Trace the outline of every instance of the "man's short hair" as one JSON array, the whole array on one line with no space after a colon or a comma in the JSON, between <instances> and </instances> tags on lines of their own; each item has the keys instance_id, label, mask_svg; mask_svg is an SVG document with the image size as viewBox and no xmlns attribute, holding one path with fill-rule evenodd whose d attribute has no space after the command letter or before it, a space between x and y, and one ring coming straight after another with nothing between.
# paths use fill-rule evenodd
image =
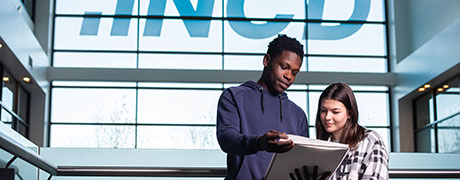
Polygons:
<instances>
[{"instance_id":1,"label":"man's short hair","mask_svg":"<svg viewBox=\"0 0 460 180\"><path fill-rule=\"evenodd\" d=\"M269 43L267 53L272 58L274 58L279 55L285 50L290 51L295 53L302 59L304 55L304 52L303 45L298 41L294 38L291 38L284 34L279 34L278 37Z\"/></svg>"}]
</instances>

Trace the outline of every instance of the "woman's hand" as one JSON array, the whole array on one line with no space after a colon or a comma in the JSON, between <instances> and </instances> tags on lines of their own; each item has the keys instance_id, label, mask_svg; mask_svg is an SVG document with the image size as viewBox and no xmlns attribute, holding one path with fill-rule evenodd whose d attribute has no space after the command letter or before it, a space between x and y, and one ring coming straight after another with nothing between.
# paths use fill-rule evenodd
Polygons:
<instances>
[{"instance_id":1,"label":"woman's hand","mask_svg":"<svg viewBox=\"0 0 460 180\"><path fill-rule=\"evenodd\" d=\"M289 174L291 180L318 180L318 166L314 166L313 174L311 176L310 174L307 166L303 166L303 177L305 178L302 178L300 170L297 168L293 171L295 171L295 175L292 173ZM324 172L319 179L320 180L324 180L332 173L328 172Z\"/></svg>"}]
</instances>

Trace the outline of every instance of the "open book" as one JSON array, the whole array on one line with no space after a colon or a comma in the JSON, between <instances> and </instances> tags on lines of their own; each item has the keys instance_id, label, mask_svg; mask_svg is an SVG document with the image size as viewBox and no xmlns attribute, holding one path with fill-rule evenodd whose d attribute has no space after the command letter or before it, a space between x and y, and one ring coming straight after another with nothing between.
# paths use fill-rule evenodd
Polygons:
<instances>
[{"instance_id":1,"label":"open book","mask_svg":"<svg viewBox=\"0 0 460 180\"><path fill-rule=\"evenodd\" d=\"M301 172L303 178L302 166L308 166L309 173L312 174L314 165L318 166L318 176L325 172L329 172L333 173L338 167L348 151L348 145L344 144L314 139L288 134L289 139L293 140L295 146L291 150L285 153L274 153L265 175L265 180L282 180L289 179L289 173L294 173L294 169L298 168Z\"/></svg>"}]
</instances>

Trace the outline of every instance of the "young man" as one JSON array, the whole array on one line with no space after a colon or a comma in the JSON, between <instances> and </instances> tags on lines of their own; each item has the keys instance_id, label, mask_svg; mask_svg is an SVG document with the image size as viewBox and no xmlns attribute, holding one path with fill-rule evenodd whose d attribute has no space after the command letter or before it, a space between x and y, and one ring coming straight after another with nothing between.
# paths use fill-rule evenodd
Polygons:
<instances>
[{"instance_id":1,"label":"young man","mask_svg":"<svg viewBox=\"0 0 460 180\"><path fill-rule=\"evenodd\" d=\"M225 179L236 179L247 180L254 179L258 180L262 179L271 159L273 152L284 152L289 151L293 146L292 140L284 141L278 141L278 139L287 139L286 133L304 136L308 137L308 125L306 116L302 109L288 99L287 95L284 92L294 81L297 74L300 70L304 54L303 47L297 40L284 35L280 35L269 44L267 53L264 57L263 62L264 67L262 75L257 83L252 81L248 81L239 86L229 88L224 91L219 99L217 117L217 135L218 141L222 150L227 153L227 175Z\"/></svg>"}]
</instances>

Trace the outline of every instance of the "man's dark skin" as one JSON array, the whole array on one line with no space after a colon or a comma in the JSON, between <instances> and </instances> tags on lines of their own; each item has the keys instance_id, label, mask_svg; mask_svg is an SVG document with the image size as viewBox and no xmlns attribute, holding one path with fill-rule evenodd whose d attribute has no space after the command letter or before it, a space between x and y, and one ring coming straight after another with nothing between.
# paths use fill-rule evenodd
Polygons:
<instances>
[{"instance_id":1,"label":"man's dark skin","mask_svg":"<svg viewBox=\"0 0 460 180\"><path fill-rule=\"evenodd\" d=\"M279 94L284 92L294 81L299 71L302 64L302 57L299 57L296 53L289 51L285 50L277 56L273 57L272 58L269 54L265 54L263 62L264 68L261 78L256 82L266 89L272 94ZM275 130L271 130L263 135L258 137L257 144L260 150L264 150L268 152L274 152L279 153L286 152L292 149L294 145L292 140L282 141L277 141L277 139L288 139L288 136L284 133L279 132Z\"/></svg>"}]
</instances>

